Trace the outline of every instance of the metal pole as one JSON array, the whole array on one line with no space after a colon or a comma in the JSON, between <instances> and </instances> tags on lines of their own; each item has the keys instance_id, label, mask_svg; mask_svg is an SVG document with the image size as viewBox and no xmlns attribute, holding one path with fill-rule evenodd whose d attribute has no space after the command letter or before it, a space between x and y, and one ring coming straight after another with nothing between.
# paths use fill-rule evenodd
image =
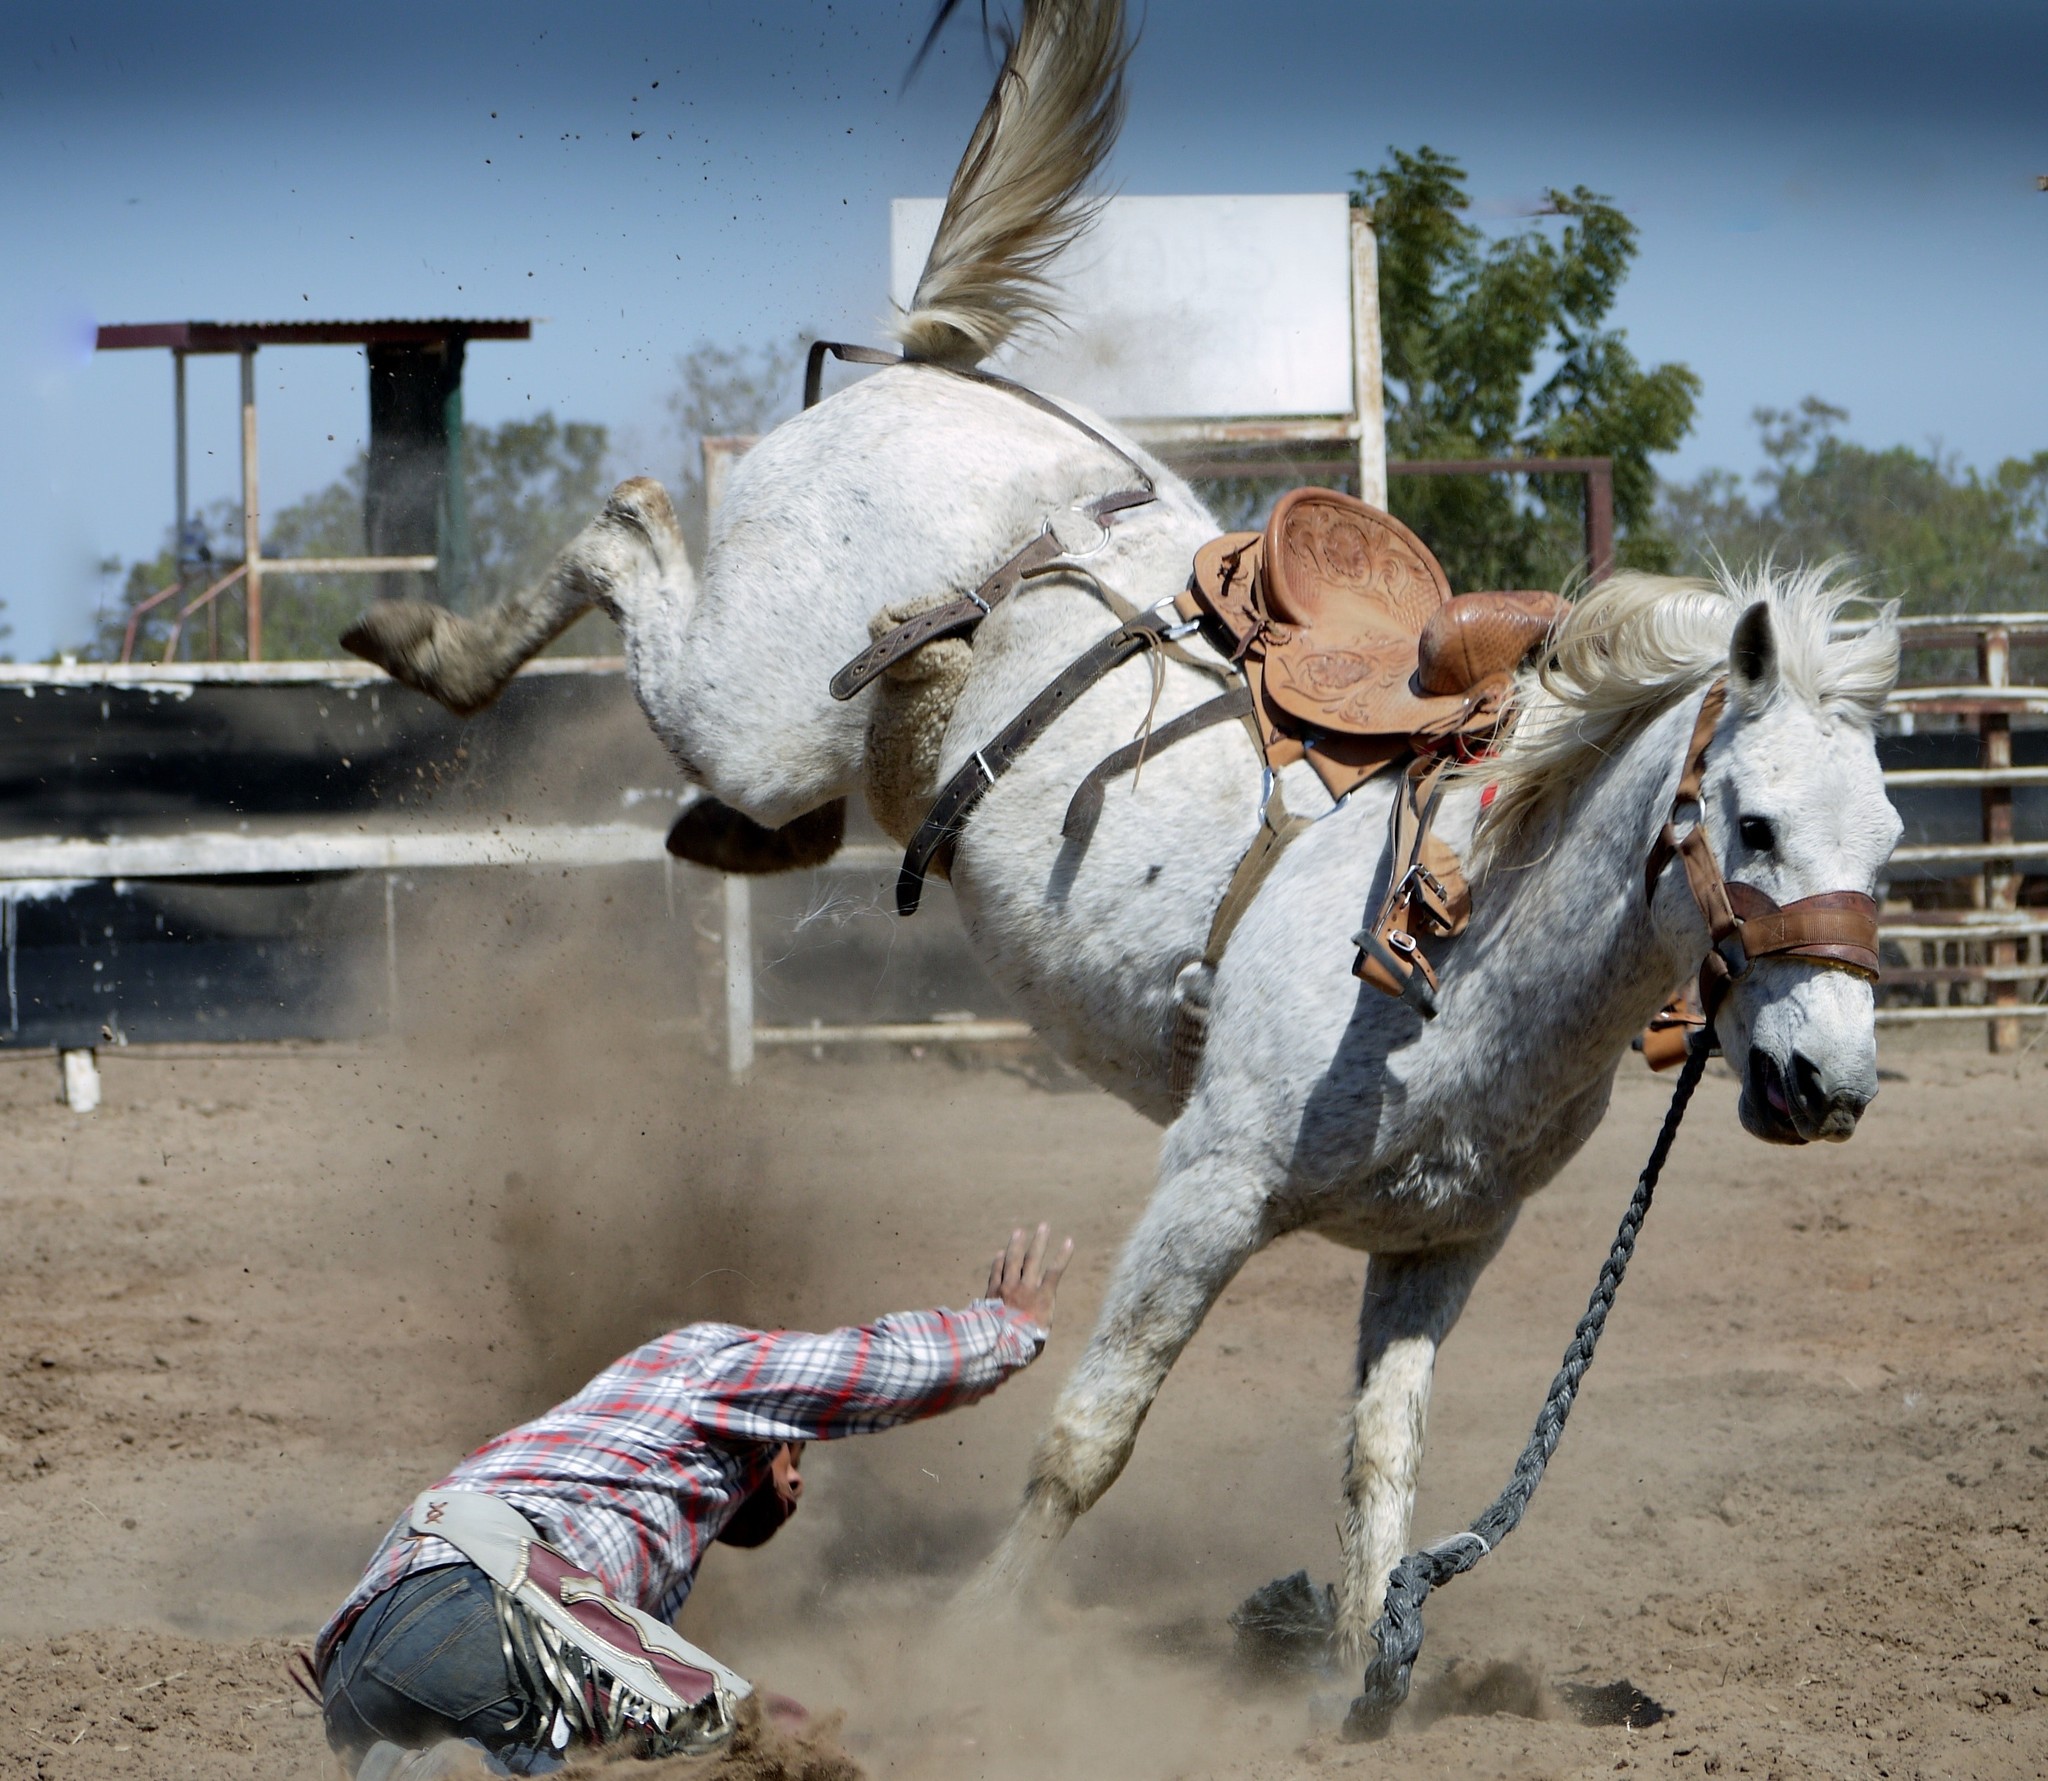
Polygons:
<instances>
[{"instance_id":1,"label":"metal pole","mask_svg":"<svg viewBox=\"0 0 2048 1781\"><path fill-rule=\"evenodd\" d=\"M1585 544L1589 582L1596 583L1607 578L1614 569L1614 521L1612 459L1601 461L1584 472L1585 498Z\"/></svg>"},{"instance_id":2,"label":"metal pole","mask_svg":"<svg viewBox=\"0 0 2048 1781\"><path fill-rule=\"evenodd\" d=\"M726 1048L729 1073L737 1078L752 1068L755 1048L750 886L748 878L727 874L723 878L725 994L727 1019Z\"/></svg>"},{"instance_id":3,"label":"metal pole","mask_svg":"<svg viewBox=\"0 0 2048 1781\"><path fill-rule=\"evenodd\" d=\"M2014 839L2014 793L2011 784L1986 784L1980 791L1984 843L1991 847L2010 847ZM2007 914L2017 910L2019 877L2013 857L1989 857L1984 861L1981 888L1982 907ZM2009 769L2012 764L2011 716L2002 710L1979 713L1980 766L1986 769ZM1979 635L1980 682L1988 687L2003 688L2010 684L2010 635L2004 628L1990 627ZM2008 1016L1989 1021L1988 1047L1993 1054L2015 1053L2021 1046L2020 1021ZM2018 1004L2021 989L2017 981L1995 980L1987 985L1986 1001L1994 1006ZM2008 939L1990 943L1987 962L1994 966L2016 966L2019 961L2019 942Z\"/></svg>"},{"instance_id":4,"label":"metal pole","mask_svg":"<svg viewBox=\"0 0 2048 1781\"><path fill-rule=\"evenodd\" d=\"M255 348L245 348L241 353L241 414L244 560L246 565L245 588L247 621L246 656L251 663L262 659L261 636L262 628L257 418L256 413Z\"/></svg>"},{"instance_id":5,"label":"metal pole","mask_svg":"<svg viewBox=\"0 0 2048 1781\"><path fill-rule=\"evenodd\" d=\"M442 410L446 453L441 501L437 519L435 596L441 604L465 613L471 606L469 582L472 549L465 481L465 449L462 387L458 378L445 398Z\"/></svg>"},{"instance_id":6,"label":"metal pole","mask_svg":"<svg viewBox=\"0 0 2048 1781\"><path fill-rule=\"evenodd\" d=\"M1387 500L1387 482L1381 323L1378 300L1376 239L1369 210L1354 206L1351 216L1354 421L1357 431L1358 497L1374 507L1385 508Z\"/></svg>"},{"instance_id":7,"label":"metal pole","mask_svg":"<svg viewBox=\"0 0 2048 1781\"><path fill-rule=\"evenodd\" d=\"M182 573L187 542L186 529L189 510L187 405L187 365L185 351L175 348L172 353L174 372L175 490L176 516L173 551L174 570Z\"/></svg>"}]
</instances>

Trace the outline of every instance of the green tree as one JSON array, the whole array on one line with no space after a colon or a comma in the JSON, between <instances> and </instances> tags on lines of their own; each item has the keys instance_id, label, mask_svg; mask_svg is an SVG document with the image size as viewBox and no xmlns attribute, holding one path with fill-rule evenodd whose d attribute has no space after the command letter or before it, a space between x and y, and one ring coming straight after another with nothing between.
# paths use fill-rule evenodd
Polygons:
<instances>
[{"instance_id":1,"label":"green tree","mask_svg":"<svg viewBox=\"0 0 2048 1781\"><path fill-rule=\"evenodd\" d=\"M680 467L675 489L678 518L694 560L701 563L707 528L702 442L706 437L759 436L796 411L801 397L801 372L809 342L802 339L756 347L730 347L702 341L676 361L677 384L666 401L671 420L680 436Z\"/></svg>"},{"instance_id":2,"label":"green tree","mask_svg":"<svg viewBox=\"0 0 2048 1781\"><path fill-rule=\"evenodd\" d=\"M465 487L472 541L469 601L472 610L487 606L538 577L561 547L601 509L615 479L608 428L596 423L558 420L546 411L533 420L471 430L465 437Z\"/></svg>"},{"instance_id":3,"label":"green tree","mask_svg":"<svg viewBox=\"0 0 2048 1781\"><path fill-rule=\"evenodd\" d=\"M608 428L596 423L559 420L549 411L530 420L471 430L465 435L465 487L471 539L470 582L465 601L468 611L480 610L543 575L555 554L601 510L615 478ZM622 648L615 625L602 614L591 611L548 647L547 653L567 655L619 654Z\"/></svg>"},{"instance_id":4,"label":"green tree","mask_svg":"<svg viewBox=\"0 0 2048 1781\"><path fill-rule=\"evenodd\" d=\"M79 652L87 660L118 660L131 614L149 602L136 624L135 657L140 660L164 660L175 629L180 659L204 659L217 635L222 658L242 655L243 615L235 587L179 625L177 615L232 565L238 553L229 552L227 564L216 563L208 541L239 536L240 510L236 502L222 499L195 516L202 555L182 576L175 560L171 528L166 528L164 544L152 558L124 565L120 557L108 557L98 565L104 584L94 615L94 632Z\"/></svg>"},{"instance_id":5,"label":"green tree","mask_svg":"<svg viewBox=\"0 0 2048 1781\"><path fill-rule=\"evenodd\" d=\"M269 659L324 659L341 654L336 639L375 593L376 581L365 576L293 576L265 574L263 581L263 649ZM350 556L367 554L364 515L365 464L360 455L336 481L298 502L263 517L262 551L278 557ZM243 602L230 595L223 616L221 655L235 657L243 655Z\"/></svg>"},{"instance_id":6,"label":"green tree","mask_svg":"<svg viewBox=\"0 0 2048 1781\"><path fill-rule=\"evenodd\" d=\"M1953 458L1899 446L1873 450L1841 436L1848 412L1810 395L1795 409L1754 410L1765 460L1748 491L1731 472L1715 469L1688 483L1666 486L1662 500L1663 525L1693 564L1718 556L1739 567L1769 554L1790 563L1846 556L1871 581L1873 594L1900 600L1907 611L1922 613L2048 607L2048 451L2006 460L1986 476Z\"/></svg>"},{"instance_id":7,"label":"green tree","mask_svg":"<svg viewBox=\"0 0 2048 1781\"><path fill-rule=\"evenodd\" d=\"M1370 209L1378 246L1388 451L1396 460L1607 455L1613 459L1618 559L1629 566L1665 568L1672 548L1657 523L1654 453L1673 450L1691 429L1701 380L1682 363L1643 368L1608 319L1638 247L1635 226L1607 199L1583 187L1547 192L1545 214L1564 223L1554 234L1539 226L1489 242L1470 221L1466 176L1456 160L1424 146L1411 153L1395 149L1386 167L1354 173L1353 203ZM1393 510L1431 545L1457 589L1558 585L1583 557L1582 489L1578 477L1445 477L1396 479L1389 494Z\"/></svg>"}]
</instances>

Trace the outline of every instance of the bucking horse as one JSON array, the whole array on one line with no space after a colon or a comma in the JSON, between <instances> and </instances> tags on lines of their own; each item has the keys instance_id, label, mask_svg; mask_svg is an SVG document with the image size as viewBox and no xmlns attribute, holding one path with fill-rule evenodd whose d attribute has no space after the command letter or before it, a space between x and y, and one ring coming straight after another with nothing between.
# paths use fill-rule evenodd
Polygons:
<instances>
[{"instance_id":1,"label":"bucking horse","mask_svg":"<svg viewBox=\"0 0 2048 1781\"><path fill-rule=\"evenodd\" d=\"M1245 1260L1283 1234L1313 1232L1367 1256L1341 1506L1333 1649L1359 1660L1408 1531L1435 1355L1528 1197L1555 1175L1599 1123L1633 1035L1711 957L1725 960L1712 1029L1740 1081L1741 1123L1774 1143L1846 1139L1877 1089L1872 968L1839 968L1855 947L1783 944L1748 957L1699 885L1736 892L1790 930L1797 908L1868 904L1900 829L1882 786L1873 733L1898 665L1889 611L1840 623L1856 586L1825 569L1724 570L1708 581L1618 573L1572 600L1506 682L1489 751L1468 751L1435 789L1432 829L1469 881L1470 919L1430 941L1429 1007L1354 976L1362 916L1387 895L1404 769L1366 773L1337 796L1309 748L1276 769L1244 723L1166 735L1242 671L1211 626L1167 623L1219 525L1185 482L1107 419L1018 390L975 369L1022 330L1056 323L1047 265L1092 219L1091 184L1121 123L1128 31L1109 0L1029 0L957 173L893 357L770 432L737 463L696 566L656 481L625 481L537 584L472 618L419 602L377 603L344 644L460 714L486 705L520 665L593 605L619 624L636 698L692 786L700 856L738 867L816 863L836 845L846 798L865 795L885 829L910 841L948 788L974 781L937 854L978 957L1048 1043L1083 1073L1164 1127L1155 1190L1122 1249L1096 1326L1035 1449L1019 1510L978 1587L1014 1590L1118 1477L1168 1370ZM1143 620L1157 637L1076 684L994 771L985 751L1107 634ZM1280 799L1293 829L1212 957L1216 911ZM835 698L849 663L966 597L982 609ZM1095 771L1146 733L1161 739L1134 771ZM1175 1061L1193 1009L1205 1016L1199 1056ZM1099 809L1076 825L1075 790L1094 774ZM1003 599L979 591L1024 558Z\"/></svg>"}]
</instances>

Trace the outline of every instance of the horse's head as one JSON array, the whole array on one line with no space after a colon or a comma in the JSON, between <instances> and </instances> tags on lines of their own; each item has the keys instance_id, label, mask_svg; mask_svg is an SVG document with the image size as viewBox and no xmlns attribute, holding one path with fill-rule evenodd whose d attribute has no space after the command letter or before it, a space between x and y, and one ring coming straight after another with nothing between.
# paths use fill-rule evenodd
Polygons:
<instances>
[{"instance_id":1,"label":"horse's head","mask_svg":"<svg viewBox=\"0 0 2048 1781\"><path fill-rule=\"evenodd\" d=\"M1759 891L1782 908L1831 892L1873 893L1902 827L1885 794L1872 725L1890 674L1877 686L1880 651L1848 649L1849 663L1831 662L1824 618L1782 594L1751 604L1735 625L1729 655L1727 707L1710 750L1700 801L1706 835L1726 881ZM1741 1079L1740 1119L1752 1134L1782 1144L1847 1139L1877 1088L1874 992L1866 975L1806 956L1763 956L1749 961L1728 987L1715 1023L1721 1047ZM1683 892L1683 872L1674 872L1682 920L1691 915L1696 950L1699 915Z\"/></svg>"}]
</instances>

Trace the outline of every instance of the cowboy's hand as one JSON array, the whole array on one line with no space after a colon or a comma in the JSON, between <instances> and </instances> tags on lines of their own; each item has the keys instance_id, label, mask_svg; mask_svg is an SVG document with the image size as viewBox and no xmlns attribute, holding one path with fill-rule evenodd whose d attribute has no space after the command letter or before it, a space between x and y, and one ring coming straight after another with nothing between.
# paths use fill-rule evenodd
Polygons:
<instances>
[{"instance_id":1,"label":"cowboy's hand","mask_svg":"<svg viewBox=\"0 0 2048 1781\"><path fill-rule=\"evenodd\" d=\"M1044 1329L1050 1330L1056 1290L1073 1252L1072 1238L1064 1240L1055 1256L1048 1262L1049 1225L1041 1223L1032 1234L1020 1229L1014 1231L1007 1248L995 1255L985 1297L996 1299Z\"/></svg>"}]
</instances>

